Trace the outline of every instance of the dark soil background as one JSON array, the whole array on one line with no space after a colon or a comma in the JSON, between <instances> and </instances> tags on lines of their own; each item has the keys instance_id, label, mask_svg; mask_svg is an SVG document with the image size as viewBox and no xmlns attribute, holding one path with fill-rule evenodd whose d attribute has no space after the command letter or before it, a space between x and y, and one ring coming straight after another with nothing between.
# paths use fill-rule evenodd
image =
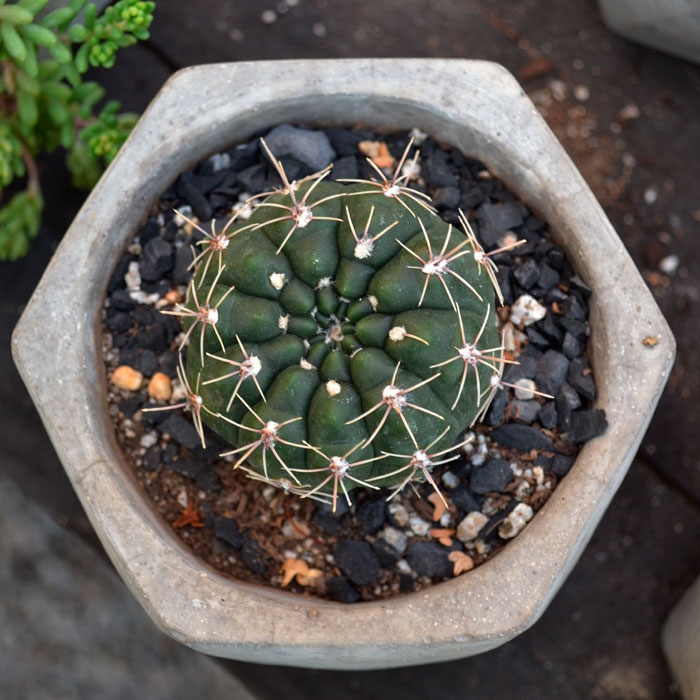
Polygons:
<instances>
[{"instance_id":1,"label":"dark soil background","mask_svg":"<svg viewBox=\"0 0 700 700\"><path fill-rule=\"evenodd\" d=\"M700 509L700 453L695 442L700 418L700 355L696 351L700 338L700 205L697 196L700 173L700 72L699 67L614 37L602 23L595 0L490 0L304 0L281 2L271 24L261 20L264 10L274 10L279 3L242 0L236 2L161 0L156 10L151 41L121 53L113 70L94 74L126 108L142 110L174 69L203 62L295 58L422 56L490 59L501 62L519 78L592 187L651 288L677 337L679 358L639 454L582 559L540 621L521 637L488 654L457 662L389 671L336 673L225 663L259 698L382 698L429 697L438 686L444 698L561 698L660 699L676 697L658 645L660 625L674 602L699 573ZM0 470L60 525L77 533L101 550L65 476L12 363L9 348L11 330L84 196L71 190L59 155L42 161L47 209L42 233L25 260L0 265L0 431L4 452ZM15 578L19 591L25 571L17 566Z\"/></svg>"}]
</instances>

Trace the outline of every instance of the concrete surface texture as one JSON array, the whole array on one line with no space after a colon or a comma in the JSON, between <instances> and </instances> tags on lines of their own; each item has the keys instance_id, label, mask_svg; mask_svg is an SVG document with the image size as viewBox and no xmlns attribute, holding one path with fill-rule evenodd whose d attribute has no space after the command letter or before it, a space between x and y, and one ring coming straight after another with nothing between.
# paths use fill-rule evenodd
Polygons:
<instances>
[{"instance_id":1,"label":"concrete surface texture","mask_svg":"<svg viewBox=\"0 0 700 700\"><path fill-rule=\"evenodd\" d=\"M94 551L77 537L55 523L38 507L28 502L9 479L0 476L0 584L7 597L0 609L0 696L6 700L72 700L76 698L174 700L198 697L232 700L253 700L253 696L233 677L205 656L194 654L157 631L110 567L95 557Z\"/></svg>"},{"instance_id":2,"label":"concrete surface texture","mask_svg":"<svg viewBox=\"0 0 700 700\"><path fill-rule=\"evenodd\" d=\"M589 189L514 78L497 64L471 61L387 60L226 64L188 69L175 75L161 91L110 168L78 213L18 324L13 340L15 359L78 496L116 568L159 627L193 648L227 658L322 668L382 668L453 659L487 651L518 635L537 619L572 568L630 464L668 375L676 347L656 304ZM175 541L132 486L130 469L113 446L110 424L101 408L105 397L101 359L94 351L105 280L103 269L111 267L158 195L182 169L251 132L251 113L260 127L271 126L280 111L291 121L337 123L348 118L375 127L416 128L435 134L480 160L550 224L596 300L591 319L590 358L598 373L596 406L604 409L611 427L582 450L572 471L524 533L498 556L468 576L394 601L353 607L276 594L233 583L215 575ZM469 88L469 98L452 94L455 83ZM167 133L154 139L158 125L168 123ZM58 349L52 357L41 354L47 344ZM642 342L651 335L657 340L652 349ZM634 306L635 314L622 324L626 310ZM411 94L414 80L422 87Z\"/></svg>"},{"instance_id":3,"label":"concrete surface texture","mask_svg":"<svg viewBox=\"0 0 700 700\"><path fill-rule=\"evenodd\" d=\"M151 42L122 52L114 69L92 73L129 109L143 109L172 72L185 65L216 61L306 57L421 56L476 58L500 61L519 78L591 186L653 292L678 340L678 356L668 385L635 462L578 566L541 620L522 637L489 654L459 662L389 672L315 672L232 663L230 668L262 697L369 697L430 696L439 685L447 698L666 698L677 697L660 652L660 622L698 574L697 542L700 538L700 456L696 438L700 421L700 323L700 247L697 193L700 163L690 155L700 150L700 74L696 66L615 37L605 26L593 0L491 0L397 0L337 2L302 0L279 13L282 3L245 0L229 3L204 0L198 3L162 2L157 9ZM9 335L56 245L80 206L81 195L70 189L59 154L42 162L42 173L56 175L45 183L48 216L28 259L0 266L0 367L0 427L3 445L2 471L59 523L94 544L94 536L11 363Z\"/></svg>"}]
</instances>

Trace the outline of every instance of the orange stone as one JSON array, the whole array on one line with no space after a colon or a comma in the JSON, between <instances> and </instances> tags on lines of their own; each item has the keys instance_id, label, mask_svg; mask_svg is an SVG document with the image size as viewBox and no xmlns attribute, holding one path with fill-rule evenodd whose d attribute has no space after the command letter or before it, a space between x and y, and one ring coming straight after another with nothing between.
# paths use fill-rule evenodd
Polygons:
<instances>
[{"instance_id":1,"label":"orange stone","mask_svg":"<svg viewBox=\"0 0 700 700\"><path fill-rule=\"evenodd\" d=\"M158 400L169 400L172 395L172 384L169 376L161 372L156 372L148 383L148 393L151 398Z\"/></svg>"},{"instance_id":2,"label":"orange stone","mask_svg":"<svg viewBox=\"0 0 700 700\"><path fill-rule=\"evenodd\" d=\"M136 391L140 389L143 383L143 375L142 373L127 365L121 365L112 373L111 380L114 385L121 389L131 391Z\"/></svg>"}]
</instances>

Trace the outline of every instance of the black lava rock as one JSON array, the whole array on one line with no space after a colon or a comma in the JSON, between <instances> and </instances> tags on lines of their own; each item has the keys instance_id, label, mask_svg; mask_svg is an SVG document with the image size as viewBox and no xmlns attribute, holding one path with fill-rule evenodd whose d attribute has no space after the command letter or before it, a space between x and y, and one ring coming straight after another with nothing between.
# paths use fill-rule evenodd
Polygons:
<instances>
[{"instance_id":1,"label":"black lava rock","mask_svg":"<svg viewBox=\"0 0 700 700\"><path fill-rule=\"evenodd\" d=\"M277 159L286 156L291 156L310 168L313 172L321 170L330 164L334 159L336 155L327 135L323 132L297 128L285 123L274 128L265 138L266 143Z\"/></svg>"},{"instance_id":2,"label":"black lava rock","mask_svg":"<svg viewBox=\"0 0 700 700\"><path fill-rule=\"evenodd\" d=\"M570 365L568 370L567 379L569 383L580 395L586 399L591 400L595 399L595 386L589 363L587 358L581 357L573 360Z\"/></svg>"},{"instance_id":3,"label":"black lava rock","mask_svg":"<svg viewBox=\"0 0 700 700\"><path fill-rule=\"evenodd\" d=\"M357 159L355 156L347 156L337 160L334 164L333 170L331 172L329 179L333 180L348 179L357 179L359 174Z\"/></svg>"},{"instance_id":4,"label":"black lava rock","mask_svg":"<svg viewBox=\"0 0 700 700\"><path fill-rule=\"evenodd\" d=\"M137 357L133 367L146 376L151 376L157 372L158 368L158 356L151 350L147 349L143 350Z\"/></svg>"},{"instance_id":5,"label":"black lava rock","mask_svg":"<svg viewBox=\"0 0 700 700\"><path fill-rule=\"evenodd\" d=\"M145 349L149 349L157 353L164 352L168 347L169 343L165 323L160 319L150 327L145 330L141 331L134 337L140 348Z\"/></svg>"},{"instance_id":6,"label":"black lava rock","mask_svg":"<svg viewBox=\"0 0 700 700\"><path fill-rule=\"evenodd\" d=\"M378 538L371 544L372 548L382 567L391 567L401 558L401 554L383 538Z\"/></svg>"},{"instance_id":7,"label":"black lava rock","mask_svg":"<svg viewBox=\"0 0 700 700\"><path fill-rule=\"evenodd\" d=\"M546 262L542 261L539 265L539 271L540 273L537 282L538 287L544 290L547 290L556 286L559 282L559 274L556 270L549 266Z\"/></svg>"},{"instance_id":8,"label":"black lava rock","mask_svg":"<svg viewBox=\"0 0 700 700\"><path fill-rule=\"evenodd\" d=\"M481 505L479 500L470 493L468 489L461 485L456 487L449 492L449 500L457 506L463 512L467 513L480 510Z\"/></svg>"},{"instance_id":9,"label":"black lava rock","mask_svg":"<svg viewBox=\"0 0 700 700\"><path fill-rule=\"evenodd\" d=\"M534 259L529 258L523 263L514 269L513 276L522 289L527 290L531 289L538 282L540 275L540 269Z\"/></svg>"},{"instance_id":10,"label":"black lava rock","mask_svg":"<svg viewBox=\"0 0 700 700\"><path fill-rule=\"evenodd\" d=\"M247 168L255 164L258 160L259 148L259 143L256 139L246 144L241 144L232 149L228 152L230 163L229 169L237 172Z\"/></svg>"},{"instance_id":11,"label":"black lava rock","mask_svg":"<svg viewBox=\"0 0 700 700\"><path fill-rule=\"evenodd\" d=\"M338 517L328 512L322 511L317 508L312 517L312 522L318 525L326 535L337 536L341 533L341 524Z\"/></svg>"},{"instance_id":12,"label":"black lava rock","mask_svg":"<svg viewBox=\"0 0 700 700\"><path fill-rule=\"evenodd\" d=\"M553 401L548 401L541 407L539 414L539 421L543 428L550 430L556 426L558 419L555 402Z\"/></svg>"},{"instance_id":13,"label":"black lava rock","mask_svg":"<svg viewBox=\"0 0 700 700\"><path fill-rule=\"evenodd\" d=\"M558 454L554 456L551 469L558 477L562 477L566 475L575 461L575 457Z\"/></svg>"},{"instance_id":14,"label":"black lava rock","mask_svg":"<svg viewBox=\"0 0 700 700\"><path fill-rule=\"evenodd\" d=\"M380 572L380 564L370 545L366 542L354 540L342 540L337 544L334 555L336 564L347 578L355 585L367 585L376 579Z\"/></svg>"},{"instance_id":15,"label":"black lava rock","mask_svg":"<svg viewBox=\"0 0 700 700\"><path fill-rule=\"evenodd\" d=\"M199 436L192 423L179 414L171 414L168 418L162 421L158 426L158 430L169 434L179 444L192 449L202 444Z\"/></svg>"},{"instance_id":16,"label":"black lava rock","mask_svg":"<svg viewBox=\"0 0 700 700\"><path fill-rule=\"evenodd\" d=\"M514 384L519 380L524 378L531 379L535 377L538 362L536 358L528 354L523 353L518 359L518 364L511 364L507 365L503 377L503 381Z\"/></svg>"},{"instance_id":17,"label":"black lava rock","mask_svg":"<svg viewBox=\"0 0 700 700\"><path fill-rule=\"evenodd\" d=\"M192 275L192 270L188 269L194 260L194 253L189 245L184 244L176 249L174 266L171 278L174 284L179 285L184 285L188 283Z\"/></svg>"},{"instance_id":18,"label":"black lava rock","mask_svg":"<svg viewBox=\"0 0 700 700\"><path fill-rule=\"evenodd\" d=\"M407 593L413 591L415 588L416 581L414 576L408 573L400 572L399 575L399 593Z\"/></svg>"},{"instance_id":19,"label":"black lava rock","mask_svg":"<svg viewBox=\"0 0 700 700\"><path fill-rule=\"evenodd\" d=\"M413 542L408 548L406 555L406 559L413 570L420 575L432 577L438 577L443 578L452 576L453 564L448 560L449 551L436 542Z\"/></svg>"},{"instance_id":20,"label":"black lava rock","mask_svg":"<svg viewBox=\"0 0 700 700\"><path fill-rule=\"evenodd\" d=\"M556 395L559 389L567 377L567 373L569 368L569 360L562 354L554 350L548 350L542 355L537 364L537 370L535 376L535 380L539 390L552 395Z\"/></svg>"},{"instance_id":21,"label":"black lava rock","mask_svg":"<svg viewBox=\"0 0 700 700\"><path fill-rule=\"evenodd\" d=\"M476 469L472 474L470 478L469 488L473 493L481 495L491 492L505 491L506 486L513 480L513 474L508 462L502 459L489 459L484 465Z\"/></svg>"},{"instance_id":22,"label":"black lava rock","mask_svg":"<svg viewBox=\"0 0 700 700\"><path fill-rule=\"evenodd\" d=\"M604 433L608 426L604 411L600 409L587 410L577 411L572 414L571 428L568 432L568 439L575 443L582 443L587 441Z\"/></svg>"},{"instance_id":23,"label":"black lava rock","mask_svg":"<svg viewBox=\"0 0 700 700\"><path fill-rule=\"evenodd\" d=\"M434 194L432 204L439 210L456 208L459 204L460 198L460 191L458 187L449 185L439 188Z\"/></svg>"},{"instance_id":24,"label":"black lava rock","mask_svg":"<svg viewBox=\"0 0 700 700\"><path fill-rule=\"evenodd\" d=\"M502 445L524 452L534 449L550 450L553 445L551 440L543 433L534 427L514 423L512 424L505 424L494 429L491 434L492 439Z\"/></svg>"},{"instance_id":25,"label":"black lava rock","mask_svg":"<svg viewBox=\"0 0 700 700\"><path fill-rule=\"evenodd\" d=\"M566 330L562 344L562 352L570 361L582 355L585 346L581 339L570 332Z\"/></svg>"},{"instance_id":26,"label":"black lava rock","mask_svg":"<svg viewBox=\"0 0 700 700\"><path fill-rule=\"evenodd\" d=\"M118 289L123 289L126 285L124 277L128 271L129 265L136 258L131 254L127 254L121 258L110 278L107 289L107 293L111 294Z\"/></svg>"},{"instance_id":27,"label":"black lava rock","mask_svg":"<svg viewBox=\"0 0 700 700\"><path fill-rule=\"evenodd\" d=\"M168 468L175 472L193 479L202 490L208 493L212 493L220 490L220 482L218 477L212 464L201 459L189 457L181 457L168 463Z\"/></svg>"},{"instance_id":28,"label":"black lava rock","mask_svg":"<svg viewBox=\"0 0 700 700\"><path fill-rule=\"evenodd\" d=\"M549 349L551 346L551 341L532 326L528 326L526 329L526 334L529 341L529 346L533 346L538 349L543 351Z\"/></svg>"},{"instance_id":29,"label":"black lava rock","mask_svg":"<svg viewBox=\"0 0 700 700\"><path fill-rule=\"evenodd\" d=\"M140 408L143 403L143 398L139 396L133 396L123 400L119 404L119 409L122 414L127 418L131 418L136 411Z\"/></svg>"},{"instance_id":30,"label":"black lava rock","mask_svg":"<svg viewBox=\"0 0 700 700\"><path fill-rule=\"evenodd\" d=\"M365 501L357 508L357 515L362 524L362 532L365 534L373 534L379 530L386 520L386 502L384 497L380 497Z\"/></svg>"},{"instance_id":31,"label":"black lava rock","mask_svg":"<svg viewBox=\"0 0 700 700\"><path fill-rule=\"evenodd\" d=\"M179 452L179 446L173 442L169 442L165 447L162 454L163 460L166 464L170 464L178 456Z\"/></svg>"},{"instance_id":32,"label":"black lava rock","mask_svg":"<svg viewBox=\"0 0 700 700\"><path fill-rule=\"evenodd\" d=\"M555 400L557 416L557 422L563 433L568 431L571 425L571 418L573 411L581 407L581 401L577 392L567 383L563 383L557 395Z\"/></svg>"},{"instance_id":33,"label":"black lava rock","mask_svg":"<svg viewBox=\"0 0 700 700\"><path fill-rule=\"evenodd\" d=\"M241 558L245 565L254 573L258 575L263 576L267 574L268 568L264 555L258 544L247 534L243 534L244 542L241 548Z\"/></svg>"},{"instance_id":34,"label":"black lava rock","mask_svg":"<svg viewBox=\"0 0 700 700\"><path fill-rule=\"evenodd\" d=\"M136 304L126 289L118 289L113 292L110 297L111 305L112 308L117 311L131 311L135 308Z\"/></svg>"},{"instance_id":35,"label":"black lava rock","mask_svg":"<svg viewBox=\"0 0 700 700\"><path fill-rule=\"evenodd\" d=\"M561 318L559 322L562 327L571 334L585 343L585 341L589 334L587 322L573 319Z\"/></svg>"},{"instance_id":36,"label":"black lava rock","mask_svg":"<svg viewBox=\"0 0 700 700\"><path fill-rule=\"evenodd\" d=\"M238 172L238 181L247 193L261 192L265 189L267 174L266 166L260 164L256 164Z\"/></svg>"},{"instance_id":37,"label":"black lava rock","mask_svg":"<svg viewBox=\"0 0 700 700\"><path fill-rule=\"evenodd\" d=\"M342 603L353 603L359 601L361 597L360 593L352 587L348 579L343 576L338 576L326 580L325 585L330 597Z\"/></svg>"},{"instance_id":38,"label":"black lava rock","mask_svg":"<svg viewBox=\"0 0 700 700\"><path fill-rule=\"evenodd\" d=\"M154 238L144 247L139 266L141 278L147 281L154 281L159 279L173 268L173 257L171 245L161 237Z\"/></svg>"},{"instance_id":39,"label":"black lava rock","mask_svg":"<svg viewBox=\"0 0 700 700\"><path fill-rule=\"evenodd\" d=\"M132 317L128 313L119 311L112 311L106 315L105 324L109 330L115 333L123 333L129 330L133 323Z\"/></svg>"},{"instance_id":40,"label":"black lava rock","mask_svg":"<svg viewBox=\"0 0 700 700\"><path fill-rule=\"evenodd\" d=\"M431 187L441 188L442 187L453 187L458 188L459 184L456 167L449 162L448 155L441 150L437 149L422 163L422 174L427 184Z\"/></svg>"},{"instance_id":41,"label":"black lava rock","mask_svg":"<svg viewBox=\"0 0 700 700\"><path fill-rule=\"evenodd\" d=\"M559 347L563 339L563 332L556 319L552 313L547 313L543 320L540 321L535 324L536 330L543 336L549 340L552 346Z\"/></svg>"},{"instance_id":42,"label":"black lava rock","mask_svg":"<svg viewBox=\"0 0 700 700\"><path fill-rule=\"evenodd\" d=\"M359 150L358 147L363 138L358 134L341 127L329 127L324 130L331 146L339 156L356 156Z\"/></svg>"},{"instance_id":43,"label":"black lava rock","mask_svg":"<svg viewBox=\"0 0 700 700\"><path fill-rule=\"evenodd\" d=\"M480 232L481 240L488 249L496 247L499 240L507 230L520 226L523 222L523 216L520 207L515 203L507 203L496 205L485 202L477 211L477 219L480 225Z\"/></svg>"},{"instance_id":44,"label":"black lava rock","mask_svg":"<svg viewBox=\"0 0 700 700\"><path fill-rule=\"evenodd\" d=\"M503 422L508 399L506 392L502 390L497 390L490 406L486 414L484 422L490 426L496 426Z\"/></svg>"},{"instance_id":45,"label":"black lava rock","mask_svg":"<svg viewBox=\"0 0 700 700\"><path fill-rule=\"evenodd\" d=\"M514 400L511 404L514 418L527 424L530 424L536 421L539 415L540 410L540 406L538 402L534 400Z\"/></svg>"},{"instance_id":46,"label":"black lava rock","mask_svg":"<svg viewBox=\"0 0 700 700\"><path fill-rule=\"evenodd\" d=\"M142 459L142 467L148 471L155 471L160 465L162 458L162 449L157 445L153 445L147 449Z\"/></svg>"},{"instance_id":47,"label":"black lava rock","mask_svg":"<svg viewBox=\"0 0 700 700\"><path fill-rule=\"evenodd\" d=\"M582 321L586 319L588 311L586 303L576 294L572 293L568 297L562 306L562 311L565 317L569 319Z\"/></svg>"},{"instance_id":48,"label":"black lava rock","mask_svg":"<svg viewBox=\"0 0 700 700\"><path fill-rule=\"evenodd\" d=\"M217 516L214 521L214 527L215 535L231 547L235 549L239 549L244 545L245 541L244 535L240 531L237 522L230 518L223 516Z\"/></svg>"}]
</instances>

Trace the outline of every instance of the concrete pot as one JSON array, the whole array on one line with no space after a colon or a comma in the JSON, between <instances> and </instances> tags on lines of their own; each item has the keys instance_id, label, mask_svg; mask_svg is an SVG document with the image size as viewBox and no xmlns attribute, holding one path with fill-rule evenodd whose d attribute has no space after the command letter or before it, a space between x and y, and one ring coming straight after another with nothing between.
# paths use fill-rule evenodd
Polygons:
<instances>
[{"instance_id":1,"label":"concrete pot","mask_svg":"<svg viewBox=\"0 0 700 700\"><path fill-rule=\"evenodd\" d=\"M684 700L700 700L700 576L687 591L671 611L664 624L661 638L663 651Z\"/></svg>"},{"instance_id":2,"label":"concrete pot","mask_svg":"<svg viewBox=\"0 0 700 700\"><path fill-rule=\"evenodd\" d=\"M599 0L600 9L606 24L612 31L628 39L696 63L700 63L700 0Z\"/></svg>"},{"instance_id":3,"label":"concrete pot","mask_svg":"<svg viewBox=\"0 0 700 700\"><path fill-rule=\"evenodd\" d=\"M515 79L498 64L459 60L310 60L209 65L180 71L164 86L73 222L16 328L13 343L14 356L58 453L92 523L121 576L161 630L195 649L218 656L265 663L337 669L362 669L419 664L459 658L493 649L526 630L538 619L578 559L631 462L667 378L675 350L674 339L652 297L589 188ZM179 173L206 156L279 122L318 124L367 124L380 129L418 128L482 161L548 223L580 275L593 290L591 354L599 393L596 405L606 410L610 427L605 435L585 445L569 475L523 533L492 560L468 574L427 590L386 601L347 605L319 601L228 580L194 557L151 509L117 447L106 413L105 375L100 350L100 311L110 271L148 210ZM642 343L649 335L659 341L651 347Z\"/></svg>"}]
</instances>

